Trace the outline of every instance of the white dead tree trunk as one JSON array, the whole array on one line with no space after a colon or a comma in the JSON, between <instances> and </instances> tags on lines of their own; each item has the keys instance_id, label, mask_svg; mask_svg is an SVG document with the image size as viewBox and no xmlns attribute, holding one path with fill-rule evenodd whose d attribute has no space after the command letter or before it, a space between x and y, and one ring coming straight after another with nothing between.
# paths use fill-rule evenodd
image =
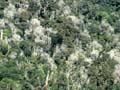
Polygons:
<instances>
[{"instance_id":1,"label":"white dead tree trunk","mask_svg":"<svg viewBox=\"0 0 120 90\"><path fill-rule=\"evenodd\" d=\"M48 73L46 77L45 86L44 84L43 90L48 90L48 86L49 76L49 70Z\"/></svg>"},{"instance_id":2,"label":"white dead tree trunk","mask_svg":"<svg viewBox=\"0 0 120 90\"><path fill-rule=\"evenodd\" d=\"M1 29L0 34L0 39L3 40L3 29Z\"/></svg>"}]
</instances>

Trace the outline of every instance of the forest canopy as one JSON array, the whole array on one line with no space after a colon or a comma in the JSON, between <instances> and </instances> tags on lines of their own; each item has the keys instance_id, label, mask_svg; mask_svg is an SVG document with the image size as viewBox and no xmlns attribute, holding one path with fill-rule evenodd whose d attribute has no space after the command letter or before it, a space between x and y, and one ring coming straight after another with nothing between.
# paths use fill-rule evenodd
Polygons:
<instances>
[{"instance_id":1,"label":"forest canopy","mask_svg":"<svg viewBox=\"0 0 120 90\"><path fill-rule=\"evenodd\" d=\"M120 0L0 0L0 90L120 90Z\"/></svg>"}]
</instances>

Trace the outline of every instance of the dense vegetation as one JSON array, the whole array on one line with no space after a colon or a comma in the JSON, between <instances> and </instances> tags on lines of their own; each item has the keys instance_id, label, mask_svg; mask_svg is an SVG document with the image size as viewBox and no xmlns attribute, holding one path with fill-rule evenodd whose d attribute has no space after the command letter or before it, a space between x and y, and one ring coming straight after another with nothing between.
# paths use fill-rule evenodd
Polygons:
<instances>
[{"instance_id":1,"label":"dense vegetation","mask_svg":"<svg viewBox=\"0 0 120 90\"><path fill-rule=\"evenodd\" d=\"M120 90L120 0L0 0L0 90Z\"/></svg>"}]
</instances>

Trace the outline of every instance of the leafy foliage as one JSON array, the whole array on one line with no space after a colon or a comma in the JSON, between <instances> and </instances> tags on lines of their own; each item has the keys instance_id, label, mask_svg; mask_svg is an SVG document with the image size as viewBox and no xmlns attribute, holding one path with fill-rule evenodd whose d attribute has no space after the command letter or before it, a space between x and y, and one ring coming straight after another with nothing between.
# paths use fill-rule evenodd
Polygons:
<instances>
[{"instance_id":1,"label":"leafy foliage","mask_svg":"<svg viewBox=\"0 0 120 90\"><path fill-rule=\"evenodd\" d=\"M118 68L120 57L120 35L120 1L118 0L0 0L0 90L120 90L120 81L119 66ZM13 17L11 19L4 17L5 13L5 8L7 16ZM10 8L7 7L9 4Z\"/></svg>"}]
</instances>

